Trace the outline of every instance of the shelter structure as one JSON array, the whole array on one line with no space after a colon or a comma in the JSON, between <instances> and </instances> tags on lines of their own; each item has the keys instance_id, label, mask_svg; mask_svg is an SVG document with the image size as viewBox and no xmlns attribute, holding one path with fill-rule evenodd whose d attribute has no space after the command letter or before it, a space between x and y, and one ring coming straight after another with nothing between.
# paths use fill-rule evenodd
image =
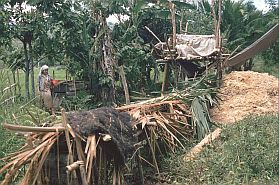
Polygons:
<instances>
[{"instance_id":1,"label":"shelter structure","mask_svg":"<svg viewBox=\"0 0 279 185\"><path fill-rule=\"evenodd\" d=\"M182 74L182 80L185 76L190 77L194 77L197 75L207 74L209 71L209 69L216 69L217 79L221 81L222 75L222 64L229 56L229 54L224 54L224 49L222 49L222 40L220 32L221 16L221 5L222 1L218 1L218 14L215 13L214 3L211 5L212 13L214 20L214 30L212 35L206 35L188 34L187 31L180 30L180 34L176 33L175 6L174 4L170 2L170 8L173 31L173 33L169 36L165 42L160 41L152 31L147 28L157 39L160 42L155 45L155 53L157 57L157 62L165 64L164 74L164 78L162 86L162 93L166 90L168 82L169 74L169 65L171 65L176 75L175 79L178 81L179 77L179 74Z\"/></svg>"}]
</instances>

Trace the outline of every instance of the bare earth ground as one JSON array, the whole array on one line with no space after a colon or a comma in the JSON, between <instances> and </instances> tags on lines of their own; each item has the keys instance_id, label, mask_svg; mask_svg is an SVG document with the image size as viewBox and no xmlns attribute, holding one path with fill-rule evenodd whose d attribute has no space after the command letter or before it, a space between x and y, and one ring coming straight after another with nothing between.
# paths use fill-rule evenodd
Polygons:
<instances>
[{"instance_id":1,"label":"bare earth ground","mask_svg":"<svg viewBox=\"0 0 279 185\"><path fill-rule=\"evenodd\" d=\"M213 120L218 123L228 124L242 119L250 114L254 114L258 115L265 114L278 114L279 110L279 91L278 84L279 82L277 78L266 73L261 73L250 71L235 71L224 76L223 83L219 91L218 96L221 98L220 105L210 110L211 116Z\"/></svg>"}]
</instances>

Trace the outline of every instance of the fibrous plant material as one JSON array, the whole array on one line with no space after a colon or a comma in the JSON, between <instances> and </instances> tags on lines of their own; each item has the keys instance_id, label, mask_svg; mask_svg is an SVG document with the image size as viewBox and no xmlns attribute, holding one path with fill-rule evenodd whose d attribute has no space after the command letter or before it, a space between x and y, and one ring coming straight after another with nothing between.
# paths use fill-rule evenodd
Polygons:
<instances>
[{"instance_id":1,"label":"fibrous plant material","mask_svg":"<svg viewBox=\"0 0 279 185\"><path fill-rule=\"evenodd\" d=\"M107 183L119 184L123 184L123 168L127 169L127 162L136 163L132 168L138 167L141 184L144 184L144 180L142 167L140 163L144 161L155 169L159 175L160 169L158 161L158 156L170 151L174 151L179 147L184 147L184 141L188 140L196 131L206 133L208 129L197 129L199 124L201 128L209 128L206 102L212 103L213 99L207 93L213 89L197 89L201 84L201 79L185 90L181 91L177 91L164 96L125 106L116 109L104 107L88 111L77 111L65 113L63 109L61 119L53 127L27 127L15 125L5 125L13 131L28 132L28 134L22 134L27 137L26 146L19 151L6 157L7 163L0 171L7 174L2 184L10 183L24 165L28 165L28 169L23 178L22 184L32 184L36 183L47 184L80 184L85 185L94 183L109 184ZM39 123L35 116L32 120ZM145 152L139 152L142 147ZM68 166L68 173L66 173L66 166ZM34 169L38 169L34 174ZM15 163L17 168L14 168Z\"/></svg>"},{"instance_id":2,"label":"fibrous plant material","mask_svg":"<svg viewBox=\"0 0 279 185\"><path fill-rule=\"evenodd\" d=\"M223 84L220 89L218 95L222 101L220 101L220 105L216 107L211 110L212 119L216 122L221 123L233 123L242 119L250 114L257 114L257 115L274 113L277 114L279 110L278 111L279 95L278 78L277 78L266 73L261 73L250 71L235 71L224 76Z\"/></svg>"},{"instance_id":3,"label":"fibrous plant material","mask_svg":"<svg viewBox=\"0 0 279 185\"><path fill-rule=\"evenodd\" d=\"M102 168L105 166L97 166L97 152L105 156L101 158L108 162L111 162L113 167L106 169L114 173L117 181L121 182L121 171L128 157L132 155L135 150L134 148L135 140L132 129L130 116L125 113L121 113L111 108L102 108L90 111L74 112L66 114L62 109L62 118L61 122L63 126L45 127L30 127L6 124L7 128L15 131L28 132L27 137L26 145L17 152L9 155L2 159L8 162L0 169L0 173L6 172L6 176L0 185L9 185L20 172L20 169L27 165L28 169L24 175L24 177L21 181L21 185L40 184L80 184L85 185L99 182L97 168ZM68 173L67 173L62 169L68 168ZM107 162L103 164L107 167ZM104 174L109 174L107 170ZM104 152L99 152L101 150Z\"/></svg>"}]
</instances>

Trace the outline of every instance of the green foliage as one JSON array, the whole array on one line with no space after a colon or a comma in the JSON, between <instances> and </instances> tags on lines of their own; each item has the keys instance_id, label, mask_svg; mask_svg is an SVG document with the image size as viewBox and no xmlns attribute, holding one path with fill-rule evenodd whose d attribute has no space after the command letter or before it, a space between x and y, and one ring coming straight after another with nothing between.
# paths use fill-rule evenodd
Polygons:
<instances>
[{"instance_id":1,"label":"green foliage","mask_svg":"<svg viewBox=\"0 0 279 185\"><path fill-rule=\"evenodd\" d=\"M278 41L276 42L275 42L272 46L262 53L262 56L264 60L266 65L277 65L278 67L279 55L278 57L279 45L279 41Z\"/></svg>"},{"instance_id":2,"label":"green foliage","mask_svg":"<svg viewBox=\"0 0 279 185\"><path fill-rule=\"evenodd\" d=\"M203 97L197 96L192 102L191 106L191 110L193 115L192 120L192 124L195 129L196 127L196 132L195 130L198 139L200 140L204 138L210 131L211 124L212 122L209 115L207 103L207 100Z\"/></svg>"},{"instance_id":3,"label":"green foliage","mask_svg":"<svg viewBox=\"0 0 279 185\"><path fill-rule=\"evenodd\" d=\"M93 95L89 95L87 92L81 91L82 92L78 92L76 96L66 96L63 100L61 106L64 107L65 107L66 111L81 110L86 110L93 109L99 107L99 105L95 103L98 102L95 100Z\"/></svg>"},{"instance_id":4,"label":"green foliage","mask_svg":"<svg viewBox=\"0 0 279 185\"><path fill-rule=\"evenodd\" d=\"M250 116L236 124L225 126L221 134L220 139L214 141L211 145L207 146L195 161L185 163L182 159L183 156L173 156L169 159L165 158L164 168L172 184L253 184L276 184L278 181L278 174L279 170L278 161L278 139L277 134L279 124L277 116L270 116Z\"/></svg>"}]
</instances>

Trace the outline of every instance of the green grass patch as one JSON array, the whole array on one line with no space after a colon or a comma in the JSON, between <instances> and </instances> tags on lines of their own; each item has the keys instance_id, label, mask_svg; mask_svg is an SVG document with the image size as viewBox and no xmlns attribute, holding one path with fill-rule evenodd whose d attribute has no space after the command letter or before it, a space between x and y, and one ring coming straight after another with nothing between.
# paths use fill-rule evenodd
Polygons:
<instances>
[{"instance_id":1,"label":"green grass patch","mask_svg":"<svg viewBox=\"0 0 279 185\"><path fill-rule=\"evenodd\" d=\"M279 151L278 142L278 129L279 122L277 116L251 116L236 124L226 126L223 130L219 139L208 145L198 157L194 161L188 162L184 162L182 159L184 155L177 154L165 159L163 166L164 167L163 171L166 175L165 178L169 183L174 184L230 184L277 184L279 181L278 175L279 171L278 155Z\"/></svg>"},{"instance_id":2,"label":"green grass patch","mask_svg":"<svg viewBox=\"0 0 279 185\"><path fill-rule=\"evenodd\" d=\"M275 76L279 78L279 67L278 63L270 64L266 63L264 60L259 57L256 57L254 63L252 70L257 72L266 73L270 74L271 75Z\"/></svg>"}]
</instances>

